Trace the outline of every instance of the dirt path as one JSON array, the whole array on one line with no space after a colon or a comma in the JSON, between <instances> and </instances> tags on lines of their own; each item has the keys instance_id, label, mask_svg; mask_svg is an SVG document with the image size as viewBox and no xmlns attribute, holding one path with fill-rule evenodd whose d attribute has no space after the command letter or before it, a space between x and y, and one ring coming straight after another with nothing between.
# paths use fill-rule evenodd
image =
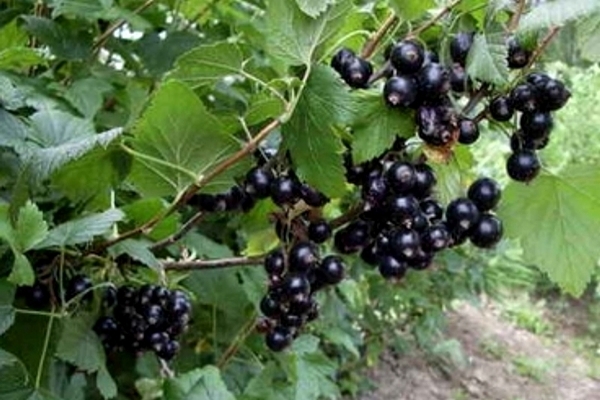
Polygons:
<instances>
[{"instance_id":1,"label":"dirt path","mask_svg":"<svg viewBox=\"0 0 600 400\"><path fill-rule=\"evenodd\" d=\"M480 309L464 304L450 314L447 335L460 343L465 358L463 365L450 365L440 368L440 363L427 362L423 354L413 354L396 359L388 354L379 367L372 372L372 377L377 383L377 390L360 398L365 400L600 400L600 382L588 376L589 367L585 361L564 344L555 343L520 329L501 319L491 307Z\"/></svg>"}]
</instances>

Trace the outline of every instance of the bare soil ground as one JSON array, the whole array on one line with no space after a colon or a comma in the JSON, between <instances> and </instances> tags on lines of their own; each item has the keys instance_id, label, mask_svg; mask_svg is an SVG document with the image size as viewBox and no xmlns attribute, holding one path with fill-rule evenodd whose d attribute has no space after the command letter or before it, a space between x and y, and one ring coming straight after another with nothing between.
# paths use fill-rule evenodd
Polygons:
<instances>
[{"instance_id":1,"label":"bare soil ground","mask_svg":"<svg viewBox=\"0 0 600 400\"><path fill-rule=\"evenodd\" d=\"M560 332L561 340L555 340L539 337L500 318L499 312L491 306L476 307L466 304L462 304L449 314L447 336L457 340L461 345L466 361L463 365L447 365L437 362L428 362L427 357L417 352L397 357L387 353L377 368L369 373L376 384L377 389L363 396L361 400L553 400L600 400L600 382L589 377L590 365L569 346L567 338Z\"/></svg>"}]
</instances>

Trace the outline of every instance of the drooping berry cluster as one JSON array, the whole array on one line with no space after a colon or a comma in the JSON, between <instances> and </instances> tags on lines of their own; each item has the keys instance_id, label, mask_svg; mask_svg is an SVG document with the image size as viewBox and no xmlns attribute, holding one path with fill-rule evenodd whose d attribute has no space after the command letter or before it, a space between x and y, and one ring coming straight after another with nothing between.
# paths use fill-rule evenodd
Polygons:
<instances>
[{"instance_id":1,"label":"drooping berry cluster","mask_svg":"<svg viewBox=\"0 0 600 400\"><path fill-rule=\"evenodd\" d=\"M546 147L549 142L551 131L553 127L553 118L551 112L562 108L567 102L571 95L569 91L561 81L554 79L543 73L531 73L507 95L497 97L490 103L489 110L491 117L498 121L506 121L511 119L516 111L521 113L519 120L519 128L511 137L510 143L513 154L508 158L506 166L508 175L513 179L518 181L529 182L537 176L541 168L536 152Z\"/></svg>"},{"instance_id":2,"label":"drooping berry cluster","mask_svg":"<svg viewBox=\"0 0 600 400\"><path fill-rule=\"evenodd\" d=\"M333 58L331 62L332 68L338 72L342 78L350 87L357 88L364 88L368 87L369 80L373 72L373 69L371 63L364 59L359 57L350 49L344 48L337 53Z\"/></svg>"},{"instance_id":3,"label":"drooping berry cluster","mask_svg":"<svg viewBox=\"0 0 600 400\"><path fill-rule=\"evenodd\" d=\"M154 285L145 285L138 288L130 286L123 286L116 290L113 286L105 292L104 305L108 313L98 319L93 328L100 338L107 351L129 350L136 353L151 350L159 357L167 361L172 359L178 352L180 347L178 337L187 329L190 318L191 305L187 295L178 290L172 291L163 287Z\"/></svg>"},{"instance_id":4,"label":"drooping berry cluster","mask_svg":"<svg viewBox=\"0 0 600 400\"><path fill-rule=\"evenodd\" d=\"M498 184L489 178L483 178L476 181L469 187L468 197L456 199L449 203L446 209L435 199L434 190L437 180L433 170L427 164L388 159L374 161L364 165L354 166L348 170L348 180L361 187L364 204L364 208L358 219L335 233L334 240L336 248L342 253L347 254L360 251L361 257L367 264L376 265L384 278L402 279L408 268L420 270L429 267L436 252L464 243L468 238L476 246L484 248L492 247L501 239L503 231L501 221L490 212L502 197Z\"/></svg>"},{"instance_id":5,"label":"drooping berry cluster","mask_svg":"<svg viewBox=\"0 0 600 400\"><path fill-rule=\"evenodd\" d=\"M335 255L329 255L321 259L317 248L313 243L306 241L301 241L292 246L287 254L281 249L274 250L265 258L264 267L269 277L270 285L268 292L261 301L260 308L265 318L262 322L267 347L274 351L280 351L290 345L293 340L306 323L316 319L318 315L318 304L313 295L319 290L329 285L334 285L340 282L344 277L346 267L342 259Z\"/></svg>"}]
</instances>

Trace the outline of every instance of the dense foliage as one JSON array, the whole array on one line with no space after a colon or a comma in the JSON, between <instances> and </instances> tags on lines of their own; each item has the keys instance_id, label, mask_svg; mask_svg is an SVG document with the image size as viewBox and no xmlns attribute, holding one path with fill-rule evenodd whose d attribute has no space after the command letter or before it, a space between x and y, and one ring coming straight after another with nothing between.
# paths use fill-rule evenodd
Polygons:
<instances>
[{"instance_id":1,"label":"dense foliage","mask_svg":"<svg viewBox=\"0 0 600 400\"><path fill-rule=\"evenodd\" d=\"M286 1L142 0L0 0L0 290L0 394L6 399L160 398L173 399L315 399L354 395L366 387L358 368L373 364L387 347L400 350L414 344L433 349L444 311L453 299L494 292L499 281L516 283L529 272L521 262L536 265L567 293L579 295L593 276L600 253L594 236L600 229L600 174L594 140L571 129L593 130L599 78L600 6L596 0L468 0ZM587 71L579 74L548 61L561 58ZM564 125L567 117L579 125Z\"/></svg>"}]
</instances>

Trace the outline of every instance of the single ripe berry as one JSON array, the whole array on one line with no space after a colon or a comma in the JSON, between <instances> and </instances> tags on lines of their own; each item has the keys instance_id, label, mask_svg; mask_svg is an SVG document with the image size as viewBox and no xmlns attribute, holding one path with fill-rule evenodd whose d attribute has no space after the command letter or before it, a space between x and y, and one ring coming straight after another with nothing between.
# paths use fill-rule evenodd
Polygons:
<instances>
[{"instance_id":1,"label":"single ripe berry","mask_svg":"<svg viewBox=\"0 0 600 400\"><path fill-rule=\"evenodd\" d=\"M269 276L274 276L272 275L281 276L285 269L285 257L284 252L280 249L275 249L268 254L265 258L264 262L264 266L265 270Z\"/></svg>"},{"instance_id":2,"label":"single ripe berry","mask_svg":"<svg viewBox=\"0 0 600 400\"><path fill-rule=\"evenodd\" d=\"M446 210L446 220L450 229L454 229L468 231L475 223L479 219L480 213L477 207L470 199L464 198L457 198L449 203Z\"/></svg>"},{"instance_id":3,"label":"single ripe berry","mask_svg":"<svg viewBox=\"0 0 600 400\"><path fill-rule=\"evenodd\" d=\"M164 316L163 309L159 305L151 304L147 304L140 309L140 314L145 320L149 326L153 326L161 324L163 321Z\"/></svg>"},{"instance_id":4,"label":"single ripe berry","mask_svg":"<svg viewBox=\"0 0 600 400\"><path fill-rule=\"evenodd\" d=\"M379 260L379 256L375 242L373 241L363 248L360 254L360 258L366 263L370 265L375 265L377 264Z\"/></svg>"},{"instance_id":5,"label":"single ripe berry","mask_svg":"<svg viewBox=\"0 0 600 400\"><path fill-rule=\"evenodd\" d=\"M425 66L432 63L439 63L439 58L438 54L432 51L428 50L426 50L424 55L424 59L423 66Z\"/></svg>"},{"instance_id":6,"label":"single ripe berry","mask_svg":"<svg viewBox=\"0 0 600 400\"><path fill-rule=\"evenodd\" d=\"M430 222L425 213L421 212L416 215L411 222L410 227L411 228L420 233L421 233L430 226Z\"/></svg>"},{"instance_id":7,"label":"single ripe berry","mask_svg":"<svg viewBox=\"0 0 600 400\"><path fill-rule=\"evenodd\" d=\"M436 252L440 251L444 249L449 245L451 238L450 234L446 226L442 224L431 225L422 235L421 238L421 243L422 249L426 252Z\"/></svg>"},{"instance_id":8,"label":"single ripe berry","mask_svg":"<svg viewBox=\"0 0 600 400\"><path fill-rule=\"evenodd\" d=\"M384 177L377 175L373 176L369 176L366 180L366 183L362 187L362 196L365 201L375 204L377 204L384 200L388 193L388 186Z\"/></svg>"},{"instance_id":9,"label":"single ripe berry","mask_svg":"<svg viewBox=\"0 0 600 400\"><path fill-rule=\"evenodd\" d=\"M385 256L380 259L379 265L379 271L382 276L386 279L399 279L403 277L406 273L407 265L403 262L401 262L392 256Z\"/></svg>"},{"instance_id":10,"label":"single ripe berry","mask_svg":"<svg viewBox=\"0 0 600 400\"><path fill-rule=\"evenodd\" d=\"M571 96L571 92L567 89L563 83L554 79L548 79L543 85L539 85L540 98L544 98L540 103L540 110L553 111L562 108L567 102Z\"/></svg>"},{"instance_id":11,"label":"single ripe berry","mask_svg":"<svg viewBox=\"0 0 600 400\"><path fill-rule=\"evenodd\" d=\"M329 239L332 234L332 230L330 225L324 220L320 220L310 223L308 230L308 235L310 240L316 243L322 243Z\"/></svg>"},{"instance_id":12,"label":"single ripe berry","mask_svg":"<svg viewBox=\"0 0 600 400\"><path fill-rule=\"evenodd\" d=\"M428 99L435 99L447 93L450 89L450 76L449 72L445 67L438 63L431 63L423 68L419 73L418 80L420 94Z\"/></svg>"},{"instance_id":13,"label":"single ripe berry","mask_svg":"<svg viewBox=\"0 0 600 400\"><path fill-rule=\"evenodd\" d=\"M118 332L119 328L117 322L113 318L104 316L98 319L94 325L93 329L96 334L102 339L112 337Z\"/></svg>"},{"instance_id":14,"label":"single ripe berry","mask_svg":"<svg viewBox=\"0 0 600 400\"><path fill-rule=\"evenodd\" d=\"M326 283L331 284L336 284L342 281L344 277L345 273L346 267L343 261L340 257L333 255L329 255L324 258L321 262L319 268Z\"/></svg>"},{"instance_id":15,"label":"single ripe berry","mask_svg":"<svg viewBox=\"0 0 600 400\"><path fill-rule=\"evenodd\" d=\"M298 242L290 249L288 257L289 267L291 271L306 272L313 268L318 264L319 256L316 246L309 242Z\"/></svg>"},{"instance_id":16,"label":"single ripe berry","mask_svg":"<svg viewBox=\"0 0 600 400\"><path fill-rule=\"evenodd\" d=\"M513 69L517 69L524 68L529 62L531 56L531 52L523 48L515 37L511 37L508 41L508 64L509 68Z\"/></svg>"},{"instance_id":17,"label":"single ripe berry","mask_svg":"<svg viewBox=\"0 0 600 400\"><path fill-rule=\"evenodd\" d=\"M531 150L523 150L514 153L508 158L506 166L507 172L510 178L517 181L524 182L528 182L535 178L539 174L541 167L539 160L535 152Z\"/></svg>"},{"instance_id":18,"label":"single ripe berry","mask_svg":"<svg viewBox=\"0 0 600 400\"><path fill-rule=\"evenodd\" d=\"M364 221L359 220L353 222L336 233L334 237L334 243L337 250L344 254L349 254L358 251L368 243L370 226Z\"/></svg>"},{"instance_id":19,"label":"single ripe berry","mask_svg":"<svg viewBox=\"0 0 600 400\"><path fill-rule=\"evenodd\" d=\"M90 300L93 296L92 292L88 290L92 288L92 283L88 276L82 275L74 275L70 280L67 285L65 295L65 299L68 301L80 295L85 292L87 292L82 298L82 300Z\"/></svg>"},{"instance_id":20,"label":"single ripe berry","mask_svg":"<svg viewBox=\"0 0 600 400\"><path fill-rule=\"evenodd\" d=\"M458 139L459 143L468 145L476 142L480 135L479 129L477 123L469 118L464 118L459 121L459 135Z\"/></svg>"},{"instance_id":21,"label":"single ripe berry","mask_svg":"<svg viewBox=\"0 0 600 400\"><path fill-rule=\"evenodd\" d=\"M246 203L247 198L251 198L251 196L246 193L240 186L234 185L236 186L231 187L228 191L222 194L225 201L227 211L232 211L236 210L241 209L242 205Z\"/></svg>"},{"instance_id":22,"label":"single ripe berry","mask_svg":"<svg viewBox=\"0 0 600 400\"><path fill-rule=\"evenodd\" d=\"M450 44L450 53L451 57L454 62L464 66L466 62L467 56L473 43L474 33L470 32L459 32L452 40Z\"/></svg>"},{"instance_id":23,"label":"single ripe berry","mask_svg":"<svg viewBox=\"0 0 600 400\"><path fill-rule=\"evenodd\" d=\"M292 340L292 335L289 329L284 327L276 327L266 335L265 339L267 347L272 351L279 352L283 350L291 344Z\"/></svg>"},{"instance_id":24,"label":"single ripe berry","mask_svg":"<svg viewBox=\"0 0 600 400\"><path fill-rule=\"evenodd\" d=\"M260 303L259 307L263 315L270 318L275 318L279 316L282 312L282 305L278 300L267 294L262 299Z\"/></svg>"},{"instance_id":25,"label":"single ripe berry","mask_svg":"<svg viewBox=\"0 0 600 400\"><path fill-rule=\"evenodd\" d=\"M420 70L423 65L424 59L424 48L418 43L410 40L406 40L396 44L391 50L390 57L390 61L393 67L401 74L412 74Z\"/></svg>"},{"instance_id":26,"label":"single ripe berry","mask_svg":"<svg viewBox=\"0 0 600 400\"><path fill-rule=\"evenodd\" d=\"M298 295L307 295L310 291L310 283L305 275L301 274L297 274L295 275L289 275L286 279L283 284L283 291L287 296L292 297Z\"/></svg>"},{"instance_id":27,"label":"single ripe berry","mask_svg":"<svg viewBox=\"0 0 600 400\"><path fill-rule=\"evenodd\" d=\"M501 221L496 216L489 214L483 214L473 227L469 233L469 238L474 245L481 248L489 248L495 245L501 240L503 233L503 226Z\"/></svg>"},{"instance_id":28,"label":"single ripe berry","mask_svg":"<svg viewBox=\"0 0 600 400\"><path fill-rule=\"evenodd\" d=\"M246 175L245 180L245 191L251 196L260 199L268 197L270 193L271 184L274 178L273 174L269 170L258 167L255 167L249 171Z\"/></svg>"},{"instance_id":29,"label":"single ripe berry","mask_svg":"<svg viewBox=\"0 0 600 400\"><path fill-rule=\"evenodd\" d=\"M325 205L329 200L325 195L316 189L305 183L300 186L300 196L304 202L308 205L312 207L321 207Z\"/></svg>"},{"instance_id":30,"label":"single ripe berry","mask_svg":"<svg viewBox=\"0 0 600 400\"><path fill-rule=\"evenodd\" d=\"M527 83L523 83L516 86L511 90L510 97L513 108L519 111L524 112L531 112L535 111L538 107L538 100L536 94L536 90L533 85Z\"/></svg>"},{"instance_id":31,"label":"single ripe berry","mask_svg":"<svg viewBox=\"0 0 600 400\"><path fill-rule=\"evenodd\" d=\"M412 229L397 229L391 236L390 240L391 249L395 257L401 260L411 259L415 256L421 244L418 232Z\"/></svg>"},{"instance_id":32,"label":"single ripe berry","mask_svg":"<svg viewBox=\"0 0 600 400\"><path fill-rule=\"evenodd\" d=\"M476 205L479 210L483 212L491 210L497 205L501 198L501 190L499 184L493 179L484 177L477 180L471 184L468 190L468 198Z\"/></svg>"},{"instance_id":33,"label":"single ripe berry","mask_svg":"<svg viewBox=\"0 0 600 400\"><path fill-rule=\"evenodd\" d=\"M291 328L300 328L304 325L306 320L304 316L296 314L288 313L282 315L280 319L280 323L282 327Z\"/></svg>"},{"instance_id":34,"label":"single ripe berry","mask_svg":"<svg viewBox=\"0 0 600 400\"><path fill-rule=\"evenodd\" d=\"M526 78L526 82L534 86L536 89L540 90L552 79L547 74L540 72L533 72L529 74L528 74Z\"/></svg>"},{"instance_id":35,"label":"single ripe berry","mask_svg":"<svg viewBox=\"0 0 600 400\"><path fill-rule=\"evenodd\" d=\"M531 150L537 150L545 148L549 143L550 136L548 135L538 139L533 139L526 137L520 129L511 135L510 142L510 147L513 152L517 152L524 149Z\"/></svg>"},{"instance_id":36,"label":"single ripe berry","mask_svg":"<svg viewBox=\"0 0 600 400\"><path fill-rule=\"evenodd\" d=\"M176 290L171 293L168 303L167 311L173 316L183 316L189 314L191 311L192 306L188 297L185 293L179 290Z\"/></svg>"},{"instance_id":37,"label":"single ripe berry","mask_svg":"<svg viewBox=\"0 0 600 400\"><path fill-rule=\"evenodd\" d=\"M348 64L352 60L356 57L355 53L351 50L347 48L342 48L334 55L331 61L331 67L339 73L341 73L343 66Z\"/></svg>"},{"instance_id":38,"label":"single ripe berry","mask_svg":"<svg viewBox=\"0 0 600 400\"><path fill-rule=\"evenodd\" d=\"M507 96L499 96L492 100L489 106L489 111L493 119L501 122L510 120L514 114L514 110L512 104L510 100Z\"/></svg>"},{"instance_id":39,"label":"single ripe berry","mask_svg":"<svg viewBox=\"0 0 600 400\"><path fill-rule=\"evenodd\" d=\"M389 213L388 218L398 223L402 224L412 220L420 211L419 204L417 200L411 195L404 196L400 196L391 198L389 202L387 208Z\"/></svg>"},{"instance_id":40,"label":"single ripe berry","mask_svg":"<svg viewBox=\"0 0 600 400\"><path fill-rule=\"evenodd\" d=\"M412 164L405 162L394 162L386 172L386 179L389 186L396 194L409 193L413 188L416 181L416 173Z\"/></svg>"},{"instance_id":41,"label":"single ripe berry","mask_svg":"<svg viewBox=\"0 0 600 400\"><path fill-rule=\"evenodd\" d=\"M387 105L391 107L411 107L416 103L418 91L418 86L414 78L409 76L393 76L387 80L383 90L384 99Z\"/></svg>"},{"instance_id":42,"label":"single ripe berry","mask_svg":"<svg viewBox=\"0 0 600 400\"><path fill-rule=\"evenodd\" d=\"M437 200L431 199L427 199L420 202L420 207L427 220L431 222L437 222L441 220L443 216L444 210L441 204Z\"/></svg>"},{"instance_id":43,"label":"single ripe berry","mask_svg":"<svg viewBox=\"0 0 600 400\"><path fill-rule=\"evenodd\" d=\"M541 139L548 136L553 126L553 120L550 112L532 112L530 113L522 113L520 120L520 126L524 137L532 140Z\"/></svg>"},{"instance_id":44,"label":"single ripe berry","mask_svg":"<svg viewBox=\"0 0 600 400\"><path fill-rule=\"evenodd\" d=\"M368 88L368 83L373 71L372 65L367 61L361 58L355 57L342 66L341 71L341 76L348 85L353 88Z\"/></svg>"},{"instance_id":45,"label":"single ripe berry","mask_svg":"<svg viewBox=\"0 0 600 400\"><path fill-rule=\"evenodd\" d=\"M294 203L297 197L299 189L296 182L290 177L281 176L274 179L270 186L270 191L271 197L274 203L280 206L285 204L289 204Z\"/></svg>"},{"instance_id":46,"label":"single ripe berry","mask_svg":"<svg viewBox=\"0 0 600 400\"><path fill-rule=\"evenodd\" d=\"M32 287L27 289L25 299L28 307L37 310L43 309L45 307L50 303L50 293L47 286L41 283L36 281Z\"/></svg>"},{"instance_id":47,"label":"single ripe berry","mask_svg":"<svg viewBox=\"0 0 600 400\"><path fill-rule=\"evenodd\" d=\"M423 198L431 194L433 187L436 185L437 181L435 174L432 168L426 164L423 163L414 165L415 173L415 183L412 190L412 194L419 199Z\"/></svg>"},{"instance_id":48,"label":"single ripe berry","mask_svg":"<svg viewBox=\"0 0 600 400\"><path fill-rule=\"evenodd\" d=\"M435 252L427 252L420 248L416 255L413 259L407 261L407 265L412 268L416 270L425 270L431 265L434 258Z\"/></svg>"},{"instance_id":49,"label":"single ripe berry","mask_svg":"<svg viewBox=\"0 0 600 400\"><path fill-rule=\"evenodd\" d=\"M418 136L426 143L435 146L442 146L448 144L453 139L453 135L446 122L444 121L446 112L445 107L422 106L418 109L417 114Z\"/></svg>"},{"instance_id":50,"label":"single ripe berry","mask_svg":"<svg viewBox=\"0 0 600 400\"><path fill-rule=\"evenodd\" d=\"M460 64L454 63L450 70L450 77L449 75L450 80L451 90L457 93L462 93L467 91L470 86L470 82L467 74L463 66L460 65Z\"/></svg>"},{"instance_id":51,"label":"single ripe berry","mask_svg":"<svg viewBox=\"0 0 600 400\"><path fill-rule=\"evenodd\" d=\"M158 351L155 351L156 355L160 358L166 361L169 361L173 359L179 351L180 349L180 345L178 341L174 340L171 340L166 343L164 347Z\"/></svg>"}]
</instances>

